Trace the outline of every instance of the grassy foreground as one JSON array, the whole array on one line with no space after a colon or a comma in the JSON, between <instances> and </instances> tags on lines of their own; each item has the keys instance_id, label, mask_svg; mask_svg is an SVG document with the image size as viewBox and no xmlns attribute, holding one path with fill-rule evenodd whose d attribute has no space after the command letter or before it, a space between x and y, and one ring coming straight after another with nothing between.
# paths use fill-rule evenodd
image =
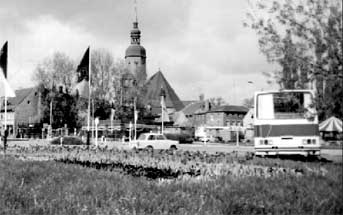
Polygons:
<instances>
[{"instance_id":1,"label":"grassy foreground","mask_svg":"<svg viewBox=\"0 0 343 215\"><path fill-rule=\"evenodd\" d=\"M342 195L342 165L331 165L327 168L329 172L324 176L304 175L300 176L288 175L266 178L254 176L236 178L229 176L223 176L213 180L194 178L187 178L171 180L149 180L139 177L134 177L113 172L81 167L76 165L69 165L52 161L22 161L11 158L0 157L0 214L269 214L343 214L343 207L341 203Z\"/></svg>"}]
</instances>

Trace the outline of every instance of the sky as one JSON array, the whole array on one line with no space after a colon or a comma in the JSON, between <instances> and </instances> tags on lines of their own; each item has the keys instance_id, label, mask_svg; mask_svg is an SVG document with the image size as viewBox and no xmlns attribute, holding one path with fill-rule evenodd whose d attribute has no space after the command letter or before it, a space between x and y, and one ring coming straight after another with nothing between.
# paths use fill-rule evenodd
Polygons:
<instances>
[{"instance_id":1,"label":"sky","mask_svg":"<svg viewBox=\"0 0 343 215\"><path fill-rule=\"evenodd\" d=\"M229 104L236 105L242 104L243 99L252 97L254 91L261 90L275 89L276 85L269 85L263 73L275 70L275 66L268 64L264 55L259 52L258 39L255 32L243 26L245 15L248 10L246 0L137 0L137 10L139 26L141 33L141 44L147 50L147 73L149 78L160 69L178 95L181 100L197 100L202 92L206 98L221 97ZM125 49L130 45L130 30L135 19L134 0L29 0L0 0L0 43L9 42L8 81L15 90L36 85L32 78L35 67L45 58L51 56L55 51L63 52L72 58L76 63L80 61L86 49L89 45L93 48L104 48L111 52L116 59L125 59Z\"/></svg>"}]
</instances>

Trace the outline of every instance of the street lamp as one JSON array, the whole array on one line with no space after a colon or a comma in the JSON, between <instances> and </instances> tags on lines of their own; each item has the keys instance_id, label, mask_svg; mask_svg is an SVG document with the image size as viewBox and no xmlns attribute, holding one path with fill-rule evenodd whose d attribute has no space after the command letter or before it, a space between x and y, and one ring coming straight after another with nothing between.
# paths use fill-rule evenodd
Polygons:
<instances>
[{"instance_id":1,"label":"street lamp","mask_svg":"<svg viewBox=\"0 0 343 215\"><path fill-rule=\"evenodd\" d=\"M166 93L164 89L163 88L162 86L161 89L160 93L161 103L161 120L162 124L161 133L163 134L164 121L163 114L164 116L163 110L164 112L163 108L164 109L163 105L165 105L165 101L164 100L166 96Z\"/></svg>"}]
</instances>

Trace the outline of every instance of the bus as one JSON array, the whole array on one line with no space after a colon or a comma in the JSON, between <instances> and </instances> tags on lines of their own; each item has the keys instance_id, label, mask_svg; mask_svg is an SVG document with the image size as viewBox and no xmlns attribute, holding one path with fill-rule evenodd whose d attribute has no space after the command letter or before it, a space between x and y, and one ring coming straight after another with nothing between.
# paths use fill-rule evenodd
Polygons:
<instances>
[{"instance_id":1,"label":"bus","mask_svg":"<svg viewBox=\"0 0 343 215\"><path fill-rule=\"evenodd\" d=\"M319 128L317 115L314 103L314 92L310 90L280 90L276 91L269 91L255 92L254 99L254 140L255 154L258 156L281 155L293 155L316 156L320 156Z\"/></svg>"}]
</instances>

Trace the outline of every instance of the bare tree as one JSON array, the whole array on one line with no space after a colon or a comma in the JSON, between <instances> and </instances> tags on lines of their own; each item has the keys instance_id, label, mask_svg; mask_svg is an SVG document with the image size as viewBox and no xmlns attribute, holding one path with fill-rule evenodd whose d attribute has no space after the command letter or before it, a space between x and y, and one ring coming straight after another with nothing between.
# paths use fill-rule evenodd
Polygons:
<instances>
[{"instance_id":1,"label":"bare tree","mask_svg":"<svg viewBox=\"0 0 343 215\"><path fill-rule=\"evenodd\" d=\"M45 58L42 62L38 64L34 72L33 76L33 80L38 84L43 86L47 89L51 89L53 85L58 86L64 86L67 91L71 89L75 75L74 69L75 71L75 65L73 61L65 54L60 52L56 52L50 57Z\"/></svg>"}]
</instances>

